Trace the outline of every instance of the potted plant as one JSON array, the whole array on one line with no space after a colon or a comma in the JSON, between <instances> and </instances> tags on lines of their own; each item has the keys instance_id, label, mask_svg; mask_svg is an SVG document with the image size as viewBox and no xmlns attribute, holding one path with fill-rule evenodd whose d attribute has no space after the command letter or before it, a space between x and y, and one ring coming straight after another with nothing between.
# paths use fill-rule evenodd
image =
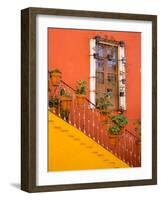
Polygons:
<instances>
[{"instance_id":1,"label":"potted plant","mask_svg":"<svg viewBox=\"0 0 161 200\"><path fill-rule=\"evenodd\" d=\"M139 119L135 121L134 124L135 128L134 126L134 131L137 133L138 137L137 141L136 139L136 144L140 145L141 143L141 120Z\"/></svg>"},{"instance_id":2,"label":"potted plant","mask_svg":"<svg viewBox=\"0 0 161 200\"><path fill-rule=\"evenodd\" d=\"M110 116L111 111L110 109L113 105L110 101L111 97L112 99L112 94L111 92L107 92L104 96L101 97L96 99L96 107L100 112L100 116L101 120L103 123L107 122L108 118L109 114Z\"/></svg>"},{"instance_id":3,"label":"potted plant","mask_svg":"<svg viewBox=\"0 0 161 200\"><path fill-rule=\"evenodd\" d=\"M120 133L123 134L125 129L125 127L128 123L128 120L126 116L125 118L125 116L121 114L121 115L112 116L111 118L112 122L120 128Z\"/></svg>"},{"instance_id":4,"label":"potted plant","mask_svg":"<svg viewBox=\"0 0 161 200\"><path fill-rule=\"evenodd\" d=\"M49 107L49 110L55 114L58 114L58 111L59 101L58 97L54 96L55 97L50 98L48 103Z\"/></svg>"},{"instance_id":5,"label":"potted plant","mask_svg":"<svg viewBox=\"0 0 161 200\"><path fill-rule=\"evenodd\" d=\"M71 95L67 90L66 92L64 88L61 88L60 91L60 98L61 106L61 110L66 111L70 111L72 99Z\"/></svg>"},{"instance_id":6,"label":"potted plant","mask_svg":"<svg viewBox=\"0 0 161 200\"><path fill-rule=\"evenodd\" d=\"M86 96L87 92L87 82L84 80L79 80L77 81L76 92L76 98L78 105L82 105Z\"/></svg>"},{"instance_id":7,"label":"potted plant","mask_svg":"<svg viewBox=\"0 0 161 200\"><path fill-rule=\"evenodd\" d=\"M50 74L51 81L53 86L58 86L60 82L62 73L61 72L60 70L56 68L56 69L53 70L49 72Z\"/></svg>"},{"instance_id":8,"label":"potted plant","mask_svg":"<svg viewBox=\"0 0 161 200\"><path fill-rule=\"evenodd\" d=\"M120 133L120 127L118 125L114 125L112 126L108 129L109 135L109 140L111 145L115 145L116 143L117 137Z\"/></svg>"}]
</instances>

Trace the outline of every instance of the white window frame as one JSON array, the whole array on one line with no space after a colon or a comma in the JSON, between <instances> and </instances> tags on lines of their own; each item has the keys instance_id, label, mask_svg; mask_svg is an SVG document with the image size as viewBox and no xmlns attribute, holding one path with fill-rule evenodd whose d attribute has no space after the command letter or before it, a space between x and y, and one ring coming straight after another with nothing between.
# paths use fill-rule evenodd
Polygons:
<instances>
[{"instance_id":1,"label":"white window frame","mask_svg":"<svg viewBox=\"0 0 161 200\"><path fill-rule=\"evenodd\" d=\"M124 110L125 112L126 108L126 84L122 82L123 79L126 80L125 61L126 61L125 52L125 46L114 44L107 42L103 42L101 43L105 43L109 45L114 46L114 45L118 47L118 84L119 88L118 92L119 100L119 109ZM96 39L92 38L90 40L90 101L94 104L96 104L96 59L94 56L94 55L96 52ZM123 92L124 94L124 96L120 96L120 92ZM91 105L91 108L93 108L93 105Z\"/></svg>"}]
</instances>

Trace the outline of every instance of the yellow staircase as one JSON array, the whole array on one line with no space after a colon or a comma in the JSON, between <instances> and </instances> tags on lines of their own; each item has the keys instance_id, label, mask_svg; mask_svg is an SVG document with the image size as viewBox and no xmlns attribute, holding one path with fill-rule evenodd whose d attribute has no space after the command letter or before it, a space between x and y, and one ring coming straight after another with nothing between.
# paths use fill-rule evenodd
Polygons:
<instances>
[{"instance_id":1,"label":"yellow staircase","mask_svg":"<svg viewBox=\"0 0 161 200\"><path fill-rule=\"evenodd\" d=\"M128 165L119 159L94 141L79 130L73 126L72 126L49 111L48 116L48 171L55 171L78 170L100 169L115 168L125 168L129 167Z\"/></svg>"}]
</instances>

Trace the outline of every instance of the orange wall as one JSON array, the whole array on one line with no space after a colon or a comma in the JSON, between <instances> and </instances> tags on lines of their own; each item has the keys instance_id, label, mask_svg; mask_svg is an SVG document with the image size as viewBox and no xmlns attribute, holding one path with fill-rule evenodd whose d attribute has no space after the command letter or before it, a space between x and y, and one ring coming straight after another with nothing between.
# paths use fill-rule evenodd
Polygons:
<instances>
[{"instance_id":1,"label":"orange wall","mask_svg":"<svg viewBox=\"0 0 161 200\"><path fill-rule=\"evenodd\" d=\"M140 72L141 62L141 33L125 32L100 31L90 30L80 30L66 29L62 29L48 28L48 64L49 70L55 68L59 68L62 72L63 80L73 87L75 87L76 80L83 79L89 82L90 60L90 53L89 42L90 38L94 37L97 35L110 38L111 37L116 40L124 40L126 47L126 54L127 62L126 67L127 93L126 98L127 96L127 109L126 114L129 119L135 119L140 118L141 106L141 76Z\"/></svg>"}]
</instances>

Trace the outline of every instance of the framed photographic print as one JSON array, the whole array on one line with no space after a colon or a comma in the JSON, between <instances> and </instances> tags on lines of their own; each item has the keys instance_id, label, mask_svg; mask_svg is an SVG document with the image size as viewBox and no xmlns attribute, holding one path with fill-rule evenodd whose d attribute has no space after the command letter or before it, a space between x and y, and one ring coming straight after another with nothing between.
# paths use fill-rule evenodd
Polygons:
<instances>
[{"instance_id":1,"label":"framed photographic print","mask_svg":"<svg viewBox=\"0 0 161 200\"><path fill-rule=\"evenodd\" d=\"M28 192L35 192L116 187L143 185L153 185L157 183L157 16L151 15L116 13L84 11L38 8L28 8L21 11L21 73L22 79L21 88L21 120L21 189Z\"/></svg>"}]
</instances>

